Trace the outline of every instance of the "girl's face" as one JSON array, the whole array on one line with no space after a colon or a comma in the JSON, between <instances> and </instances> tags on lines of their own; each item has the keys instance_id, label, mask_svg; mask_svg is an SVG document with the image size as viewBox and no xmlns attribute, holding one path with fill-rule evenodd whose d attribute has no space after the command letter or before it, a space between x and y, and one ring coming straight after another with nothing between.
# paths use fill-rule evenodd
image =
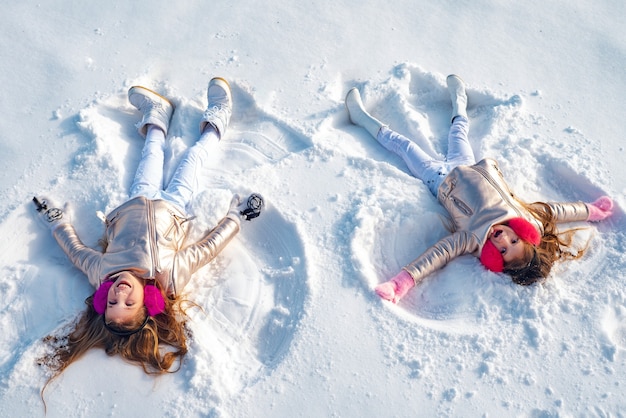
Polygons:
<instances>
[{"instance_id":1,"label":"girl's face","mask_svg":"<svg viewBox=\"0 0 626 418\"><path fill-rule=\"evenodd\" d=\"M512 228L507 225L499 224L492 227L488 237L489 241L499 250L506 264L512 261L522 259L524 256L524 242L517 235Z\"/></svg>"},{"instance_id":2,"label":"girl's face","mask_svg":"<svg viewBox=\"0 0 626 418\"><path fill-rule=\"evenodd\" d=\"M117 323L127 323L137 316L140 309L144 308L144 282L128 272L121 272L110 288L107 295L107 306L105 312L105 320Z\"/></svg>"}]
</instances>

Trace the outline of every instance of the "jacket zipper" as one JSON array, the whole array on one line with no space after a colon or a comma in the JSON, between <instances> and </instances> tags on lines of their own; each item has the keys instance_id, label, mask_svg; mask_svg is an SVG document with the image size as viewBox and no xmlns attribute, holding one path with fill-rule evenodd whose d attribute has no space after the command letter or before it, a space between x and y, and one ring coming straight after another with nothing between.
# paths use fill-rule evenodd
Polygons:
<instances>
[{"instance_id":1,"label":"jacket zipper","mask_svg":"<svg viewBox=\"0 0 626 418\"><path fill-rule=\"evenodd\" d=\"M155 214L153 204L151 201L148 201L148 220L147 218L148 225L149 243L151 254L151 258L153 269L158 273L162 272L161 271L160 261L158 255L156 231L156 227ZM151 275L154 276L154 274Z\"/></svg>"},{"instance_id":2,"label":"jacket zipper","mask_svg":"<svg viewBox=\"0 0 626 418\"><path fill-rule=\"evenodd\" d=\"M506 193L488 174L483 168L475 165L469 167L482 175L494 188L507 203L517 213L519 217L523 217L520 211L511 199L510 194Z\"/></svg>"}]
</instances>

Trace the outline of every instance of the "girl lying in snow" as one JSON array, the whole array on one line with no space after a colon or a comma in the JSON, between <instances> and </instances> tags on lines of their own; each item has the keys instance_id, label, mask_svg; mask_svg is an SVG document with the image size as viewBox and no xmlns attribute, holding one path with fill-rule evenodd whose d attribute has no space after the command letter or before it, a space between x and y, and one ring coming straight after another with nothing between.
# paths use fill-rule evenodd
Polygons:
<instances>
[{"instance_id":1,"label":"girl lying in snow","mask_svg":"<svg viewBox=\"0 0 626 418\"><path fill-rule=\"evenodd\" d=\"M449 75L446 80L453 107L451 126L449 131L447 157L442 161L433 159L413 142L392 130L366 112L357 89L353 88L348 92L345 101L351 122L366 129L382 146L402 157L412 174L423 181L449 213L451 234L437 242L390 280L377 286L375 291L382 298L396 303L413 287L431 273L443 267L454 258L466 254L474 254L489 271L508 273L517 284L526 285L545 280L556 260L571 258L580 258L584 250L575 255L562 250L571 244L571 234L558 233L557 223L579 221L601 221L612 214L613 201L605 195L592 203L524 203L515 196L506 184L495 160L484 159L476 163L468 138L469 123L466 110L467 98L463 81L457 75Z\"/></svg>"},{"instance_id":2,"label":"girl lying in snow","mask_svg":"<svg viewBox=\"0 0 626 418\"><path fill-rule=\"evenodd\" d=\"M186 243L191 218L183 211L198 189L198 173L225 133L231 117L232 99L229 85L224 79L214 78L209 82L207 94L208 106L200 126L201 136L188 150L166 188L162 190L166 138L174 107L169 100L144 87L136 86L129 89L129 101L144 115L137 128L145 140L142 155L130 192L130 199L108 215L102 253L87 247L80 241L67 215L48 203L35 200L40 217L51 230L55 239L76 267L88 276L89 282L98 290L85 301L87 308L76 321L66 339L47 338L55 350L43 362L53 370L52 379L92 347L103 348L108 355L120 355L126 360L141 365L147 374L167 373L176 360L182 360L187 351L186 341L185 316L180 293L195 272L218 255L240 230L241 220L251 220L260 214L263 204L261 196L255 193L242 203L237 195L233 197L228 213L206 236L196 243ZM160 345L170 346L165 351Z\"/></svg>"}]
</instances>

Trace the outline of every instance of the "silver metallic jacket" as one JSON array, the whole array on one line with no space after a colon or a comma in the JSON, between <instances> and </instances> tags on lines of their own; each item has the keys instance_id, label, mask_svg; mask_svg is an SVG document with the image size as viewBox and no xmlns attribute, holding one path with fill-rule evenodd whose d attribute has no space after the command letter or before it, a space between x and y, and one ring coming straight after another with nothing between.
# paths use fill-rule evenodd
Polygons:
<instances>
[{"instance_id":1,"label":"silver metallic jacket","mask_svg":"<svg viewBox=\"0 0 626 418\"><path fill-rule=\"evenodd\" d=\"M143 197L135 197L112 211L106 218L105 240L109 243L104 253L83 245L72 224L60 225L53 233L56 240L75 266L87 275L90 283L96 288L112 274L122 271L129 271L141 278L158 280L168 295L178 294L189 280L192 274L215 258L228 243L240 230L239 222L227 216L220 221L217 226L199 241L190 245L185 243L190 227L189 218L175 206L163 200L150 200Z\"/></svg>"},{"instance_id":2,"label":"silver metallic jacket","mask_svg":"<svg viewBox=\"0 0 626 418\"><path fill-rule=\"evenodd\" d=\"M452 170L438 189L438 200L446 209L452 222L453 233L445 237L429 248L420 256L403 268L409 273L417 284L427 275L445 266L451 260L466 253L479 257L488 237L491 226L503 223L514 217L522 217L535 225L539 231L543 231L542 225L526 210L517 201L505 181L496 161L492 159L484 159L474 165L470 166L460 166ZM588 207L582 202L574 203L548 203L556 216L557 222L585 221L588 217Z\"/></svg>"}]
</instances>

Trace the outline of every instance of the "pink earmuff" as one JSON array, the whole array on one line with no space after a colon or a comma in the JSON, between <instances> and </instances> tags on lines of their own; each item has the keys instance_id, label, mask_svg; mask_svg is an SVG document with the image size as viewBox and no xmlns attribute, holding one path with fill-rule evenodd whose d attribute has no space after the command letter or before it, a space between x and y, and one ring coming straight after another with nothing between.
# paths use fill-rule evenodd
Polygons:
<instances>
[{"instance_id":1,"label":"pink earmuff","mask_svg":"<svg viewBox=\"0 0 626 418\"><path fill-rule=\"evenodd\" d=\"M541 241L541 236L538 230L529 222L522 218L518 217L512 219L508 221L508 226L513 229L518 236L523 240L533 245L538 245Z\"/></svg>"},{"instance_id":2,"label":"pink earmuff","mask_svg":"<svg viewBox=\"0 0 626 418\"><path fill-rule=\"evenodd\" d=\"M154 316L161 313L165 310L165 301L159 289L155 285L149 284L144 287L144 303L150 316Z\"/></svg>"},{"instance_id":3,"label":"pink earmuff","mask_svg":"<svg viewBox=\"0 0 626 418\"><path fill-rule=\"evenodd\" d=\"M522 218L519 217L510 219L507 223L510 228L523 240L535 246L541 242L541 236L538 230L528 221ZM491 241L487 240L483 247L480 257L480 262L489 270L495 272L502 272L504 269L504 260L502 255Z\"/></svg>"},{"instance_id":4,"label":"pink earmuff","mask_svg":"<svg viewBox=\"0 0 626 418\"><path fill-rule=\"evenodd\" d=\"M483 247L480 257L480 262L489 270L495 272L502 272L504 269L504 260L502 255L491 241L487 240Z\"/></svg>"},{"instance_id":5,"label":"pink earmuff","mask_svg":"<svg viewBox=\"0 0 626 418\"><path fill-rule=\"evenodd\" d=\"M144 304L148 312L149 316L154 316L161 313L165 310L165 301L159 289L155 285L149 284L144 287ZM100 285L94 294L93 303L94 310L100 315L104 314L106 309L109 289L113 285L114 281L106 281Z\"/></svg>"},{"instance_id":6,"label":"pink earmuff","mask_svg":"<svg viewBox=\"0 0 626 418\"><path fill-rule=\"evenodd\" d=\"M102 283L97 290L94 295L93 302L93 306L96 312L101 315L105 313L107 302L109 288L113 285L113 281L107 281Z\"/></svg>"}]
</instances>

